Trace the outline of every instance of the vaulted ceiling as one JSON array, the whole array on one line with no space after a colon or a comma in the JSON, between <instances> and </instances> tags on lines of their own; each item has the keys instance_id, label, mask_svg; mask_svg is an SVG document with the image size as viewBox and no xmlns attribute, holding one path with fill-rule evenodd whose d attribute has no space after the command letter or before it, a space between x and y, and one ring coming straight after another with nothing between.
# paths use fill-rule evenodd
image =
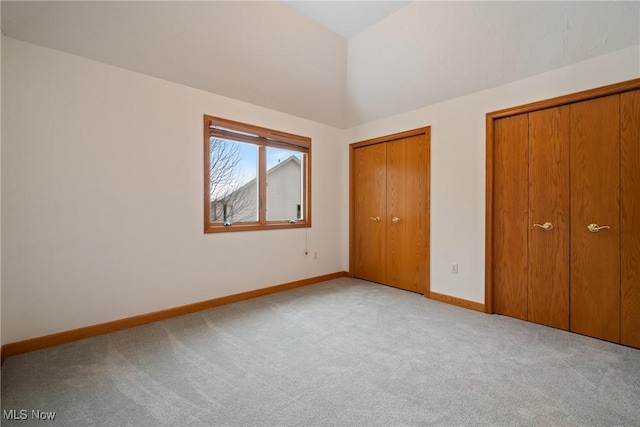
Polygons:
<instances>
[{"instance_id":1,"label":"vaulted ceiling","mask_svg":"<svg viewBox=\"0 0 640 427\"><path fill-rule=\"evenodd\" d=\"M7 36L55 49L341 128L349 127L513 81L627 47L640 45L640 1L566 2L440 2L424 1L402 2L375 2L173 1L149 2L73 1L15 2L2 0L2 31Z\"/></svg>"},{"instance_id":2,"label":"vaulted ceiling","mask_svg":"<svg viewBox=\"0 0 640 427\"><path fill-rule=\"evenodd\" d=\"M401 1L397 0L389 1L297 1L285 1L285 3L299 12L307 16L331 30L348 39L356 35L411 2L407 1Z\"/></svg>"}]
</instances>

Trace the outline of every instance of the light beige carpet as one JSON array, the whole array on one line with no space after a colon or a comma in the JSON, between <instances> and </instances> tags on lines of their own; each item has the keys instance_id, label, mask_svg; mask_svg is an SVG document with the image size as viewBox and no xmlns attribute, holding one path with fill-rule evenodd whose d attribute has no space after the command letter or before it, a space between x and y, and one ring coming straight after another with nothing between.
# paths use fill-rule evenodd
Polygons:
<instances>
[{"instance_id":1,"label":"light beige carpet","mask_svg":"<svg viewBox=\"0 0 640 427\"><path fill-rule=\"evenodd\" d=\"M423 296L367 282L343 278L40 351L8 358L2 368L2 416L26 409L30 417L23 421L3 419L2 425L75 426L391 426L403 425L468 426L501 425L526 426L640 426L640 350L635 349L500 316L491 316L428 300ZM31 419L33 410L57 413L53 422Z\"/></svg>"}]
</instances>

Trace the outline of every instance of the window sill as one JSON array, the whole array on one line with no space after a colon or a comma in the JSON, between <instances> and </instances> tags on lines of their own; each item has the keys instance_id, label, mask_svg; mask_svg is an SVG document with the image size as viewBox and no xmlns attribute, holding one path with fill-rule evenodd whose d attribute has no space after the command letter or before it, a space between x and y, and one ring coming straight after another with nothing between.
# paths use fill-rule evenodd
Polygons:
<instances>
[{"instance_id":1,"label":"window sill","mask_svg":"<svg viewBox=\"0 0 640 427\"><path fill-rule=\"evenodd\" d=\"M283 222L279 221L277 222L270 222L266 224L252 223L237 223L229 226L225 226L221 224L206 224L204 230L204 234L213 233L236 232L245 231L258 231L263 230L286 229L306 228L310 228L311 226L310 222L306 221L299 221L295 223Z\"/></svg>"}]
</instances>

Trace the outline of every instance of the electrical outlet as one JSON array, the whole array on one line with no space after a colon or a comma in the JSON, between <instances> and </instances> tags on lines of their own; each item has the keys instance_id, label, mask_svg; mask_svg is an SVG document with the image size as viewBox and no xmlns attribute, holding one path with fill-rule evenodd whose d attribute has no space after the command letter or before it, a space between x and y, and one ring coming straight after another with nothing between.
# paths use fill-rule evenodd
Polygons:
<instances>
[{"instance_id":1,"label":"electrical outlet","mask_svg":"<svg viewBox=\"0 0 640 427\"><path fill-rule=\"evenodd\" d=\"M452 263L451 265L450 272L453 274L458 274L459 270L458 265L457 263Z\"/></svg>"}]
</instances>

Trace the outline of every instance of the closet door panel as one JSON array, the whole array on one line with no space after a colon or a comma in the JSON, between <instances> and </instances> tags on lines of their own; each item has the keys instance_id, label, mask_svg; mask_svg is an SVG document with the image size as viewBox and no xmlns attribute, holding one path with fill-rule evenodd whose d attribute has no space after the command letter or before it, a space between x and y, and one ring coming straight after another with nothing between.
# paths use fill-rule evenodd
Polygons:
<instances>
[{"instance_id":1,"label":"closet door panel","mask_svg":"<svg viewBox=\"0 0 640 427\"><path fill-rule=\"evenodd\" d=\"M615 95L593 100L571 104L571 308L571 331L615 342L620 342L620 231L619 218L620 214L619 183L620 172L619 145L619 95ZM606 227L596 232L590 232L587 227L591 224Z\"/></svg>"},{"instance_id":2,"label":"closet door panel","mask_svg":"<svg viewBox=\"0 0 640 427\"><path fill-rule=\"evenodd\" d=\"M407 182L405 169L406 161L406 139L387 142L387 215L384 219L387 229L387 284L409 290L415 291L416 289L411 287L407 278L408 274L407 269L411 267L409 263L409 253L414 248L410 248L407 241L408 229L406 221L395 221L400 218L405 219L404 215L406 211L407 193L406 188Z\"/></svg>"},{"instance_id":3,"label":"closet door panel","mask_svg":"<svg viewBox=\"0 0 640 427\"><path fill-rule=\"evenodd\" d=\"M425 293L427 288L428 256L428 145L425 134L387 143L387 280L389 285L416 292Z\"/></svg>"},{"instance_id":4,"label":"closet door panel","mask_svg":"<svg viewBox=\"0 0 640 427\"><path fill-rule=\"evenodd\" d=\"M528 320L537 323L567 330L569 326L569 150L570 135L569 107L560 107L529 113L529 218L531 222L529 226L528 250L529 256L528 275ZM550 224L550 229L542 228L546 223Z\"/></svg>"},{"instance_id":5,"label":"closet door panel","mask_svg":"<svg viewBox=\"0 0 640 427\"><path fill-rule=\"evenodd\" d=\"M405 211L400 218L407 230L406 236L407 246L410 250L406 257L408 262L405 279L407 286L413 290L423 294L427 292L427 284L429 273L429 215L428 211L429 201L429 142L425 133L408 139L406 143L406 162L405 166L406 178L406 188L407 196L405 204Z\"/></svg>"},{"instance_id":6,"label":"closet door panel","mask_svg":"<svg viewBox=\"0 0 640 427\"><path fill-rule=\"evenodd\" d=\"M621 94L620 120L621 138L621 247L622 267L621 290L621 343L640 348L640 90Z\"/></svg>"},{"instance_id":7,"label":"closet door panel","mask_svg":"<svg viewBox=\"0 0 640 427\"><path fill-rule=\"evenodd\" d=\"M494 265L493 269L494 309L496 313L527 320L527 238L529 225L528 214L528 114L521 114L515 116L499 119L494 122L494 143L493 210L495 220L493 230L493 255Z\"/></svg>"},{"instance_id":8,"label":"closet door panel","mask_svg":"<svg viewBox=\"0 0 640 427\"><path fill-rule=\"evenodd\" d=\"M354 265L355 271L353 276L383 284L386 280L386 228L385 224L386 212L386 149L384 144L376 144L356 149L354 155L355 182L354 207L355 240L354 244L355 260Z\"/></svg>"}]
</instances>

